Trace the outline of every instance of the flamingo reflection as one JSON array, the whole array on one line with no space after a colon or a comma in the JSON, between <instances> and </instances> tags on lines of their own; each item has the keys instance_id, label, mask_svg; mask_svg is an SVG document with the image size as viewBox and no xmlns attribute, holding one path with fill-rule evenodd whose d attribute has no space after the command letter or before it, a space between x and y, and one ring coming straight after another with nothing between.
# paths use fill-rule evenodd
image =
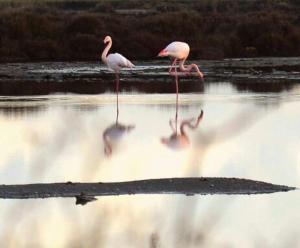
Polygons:
<instances>
[{"instance_id":1,"label":"flamingo reflection","mask_svg":"<svg viewBox=\"0 0 300 248\"><path fill-rule=\"evenodd\" d=\"M118 106L118 101L117 103L117 109L116 122L108 126L103 132L104 152L107 157L111 156L113 152L113 146L117 144L125 135L125 134L130 132L131 130L135 128L135 126L133 125L126 125L119 123L118 119L119 115Z\"/></svg>"},{"instance_id":2,"label":"flamingo reflection","mask_svg":"<svg viewBox=\"0 0 300 248\"><path fill-rule=\"evenodd\" d=\"M113 151L113 144L115 144L123 138L125 134L129 132L136 127L133 125L125 125L118 123L114 123L105 129L103 133L104 148L104 152L106 156L111 156Z\"/></svg>"},{"instance_id":3,"label":"flamingo reflection","mask_svg":"<svg viewBox=\"0 0 300 248\"><path fill-rule=\"evenodd\" d=\"M171 128L172 132L172 133L169 137L165 138L165 137L161 138L161 143L172 149L177 150L185 149L186 148L190 146L190 142L189 138L187 134L187 128L193 130L197 129L203 117L203 111L202 109L197 119L193 118L184 120L180 122L179 133L178 130L178 126L177 111L178 107L177 106L176 111L175 120L170 119L169 124Z\"/></svg>"}]
</instances>

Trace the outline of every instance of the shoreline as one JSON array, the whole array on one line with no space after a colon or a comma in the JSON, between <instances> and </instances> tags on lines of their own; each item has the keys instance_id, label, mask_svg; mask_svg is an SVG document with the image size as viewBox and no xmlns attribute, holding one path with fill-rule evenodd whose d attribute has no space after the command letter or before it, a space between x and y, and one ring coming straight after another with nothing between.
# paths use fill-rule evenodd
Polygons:
<instances>
[{"instance_id":1,"label":"shoreline","mask_svg":"<svg viewBox=\"0 0 300 248\"><path fill-rule=\"evenodd\" d=\"M170 178L150 179L134 181L116 182L79 183L79 182L54 183L34 184L12 185L0 185L0 198L5 199L21 199L63 197L76 197L76 204L83 205L91 201L96 200L95 196L114 196L140 194L183 194L189 196L198 194L202 195L213 194L237 195L266 194L280 192L285 192L298 189L298 188L281 185L277 185L260 181L251 180L247 179L235 178L199 177L201 178Z\"/></svg>"}]
</instances>

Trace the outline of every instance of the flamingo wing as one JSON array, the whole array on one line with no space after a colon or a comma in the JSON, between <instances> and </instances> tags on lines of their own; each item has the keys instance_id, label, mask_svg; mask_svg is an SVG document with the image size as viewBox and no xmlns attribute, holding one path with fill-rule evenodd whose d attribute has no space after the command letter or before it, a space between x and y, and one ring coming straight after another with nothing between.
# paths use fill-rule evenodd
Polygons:
<instances>
[{"instance_id":1,"label":"flamingo wing","mask_svg":"<svg viewBox=\"0 0 300 248\"><path fill-rule=\"evenodd\" d=\"M131 62L122 55L118 53L113 53L115 54L109 54L107 57L107 65L112 69L115 71L119 71L123 68L132 68L135 66Z\"/></svg>"},{"instance_id":2,"label":"flamingo wing","mask_svg":"<svg viewBox=\"0 0 300 248\"><path fill-rule=\"evenodd\" d=\"M184 42L183 42L176 41L171 43L163 50L167 51L168 55L176 58L181 59L187 58L187 57L189 53L190 49L188 44Z\"/></svg>"}]
</instances>

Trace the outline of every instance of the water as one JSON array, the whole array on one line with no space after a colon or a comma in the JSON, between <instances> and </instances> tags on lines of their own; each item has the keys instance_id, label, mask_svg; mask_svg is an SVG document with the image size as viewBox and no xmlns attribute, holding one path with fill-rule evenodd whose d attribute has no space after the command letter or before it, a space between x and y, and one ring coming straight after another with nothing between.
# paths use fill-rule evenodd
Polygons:
<instances>
[{"instance_id":1,"label":"water","mask_svg":"<svg viewBox=\"0 0 300 248\"><path fill-rule=\"evenodd\" d=\"M179 141L170 139L173 132L168 122L175 119L175 95L163 93L150 94L134 92L124 92L119 96L120 112L116 127L116 96L112 93L93 95L60 94L43 96L0 96L0 164L1 168L0 179L1 184L13 184L47 182L106 182L168 177L203 176L245 178L300 187L300 132L300 87L296 84L274 90L267 83L262 86L258 80L259 89L240 88L232 83L205 83L203 90L180 94L179 101L177 131L180 135L180 125L188 121L195 129L184 126L186 133ZM296 247L300 245L299 234L299 210L300 196L298 191L267 195L245 196L199 196L151 195L103 197L83 207L74 205L75 199L19 200L1 200L0 225L0 243L2 247L256 247ZM204 114L197 124L202 109Z\"/></svg>"}]
</instances>

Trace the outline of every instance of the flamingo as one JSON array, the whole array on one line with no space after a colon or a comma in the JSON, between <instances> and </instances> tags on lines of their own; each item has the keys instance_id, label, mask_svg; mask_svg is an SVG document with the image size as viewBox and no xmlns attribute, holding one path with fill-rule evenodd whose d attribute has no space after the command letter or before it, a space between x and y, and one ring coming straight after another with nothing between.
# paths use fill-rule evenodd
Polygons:
<instances>
[{"instance_id":1,"label":"flamingo","mask_svg":"<svg viewBox=\"0 0 300 248\"><path fill-rule=\"evenodd\" d=\"M102 60L109 68L115 72L116 78L116 82L117 102L117 116L118 118L119 110L118 102L119 82L119 75L120 71L124 68L133 68L134 66L135 65L122 55L118 53L115 53L107 55L109 50L112 46L112 39L110 36L106 36L104 40L104 44L107 44L105 48L102 53L102 57L101 55Z\"/></svg>"},{"instance_id":2,"label":"flamingo","mask_svg":"<svg viewBox=\"0 0 300 248\"><path fill-rule=\"evenodd\" d=\"M176 81L176 89L177 99L178 97L178 82L176 66L178 60L179 62L179 69L187 74L190 74L193 69L194 69L202 81L204 77L203 73L199 70L199 68L196 64L192 64L185 66L184 64L189 54L190 50L188 43L176 41L169 44L169 45L159 52L158 57L169 57L167 56L174 58L173 62L169 70L169 73L172 74L172 70L174 66Z\"/></svg>"}]
</instances>

